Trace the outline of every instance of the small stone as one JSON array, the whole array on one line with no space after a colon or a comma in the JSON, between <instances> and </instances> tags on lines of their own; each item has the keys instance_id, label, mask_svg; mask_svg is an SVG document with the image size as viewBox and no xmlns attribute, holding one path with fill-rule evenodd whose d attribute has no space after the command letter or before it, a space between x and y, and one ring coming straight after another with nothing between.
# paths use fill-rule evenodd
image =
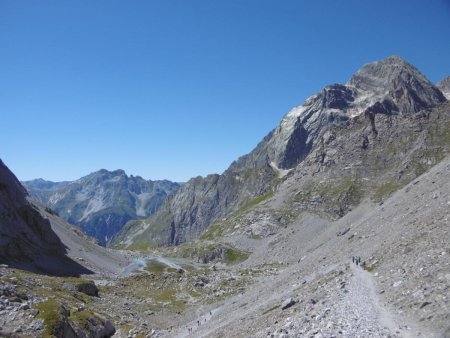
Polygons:
<instances>
[{"instance_id":1,"label":"small stone","mask_svg":"<svg viewBox=\"0 0 450 338\"><path fill-rule=\"evenodd\" d=\"M283 303L282 302L281 309L284 310L292 306L297 302L291 298L286 299Z\"/></svg>"},{"instance_id":2,"label":"small stone","mask_svg":"<svg viewBox=\"0 0 450 338\"><path fill-rule=\"evenodd\" d=\"M392 286L395 288L396 287L400 286L402 283L402 281L396 281L398 282L394 282Z\"/></svg>"},{"instance_id":3,"label":"small stone","mask_svg":"<svg viewBox=\"0 0 450 338\"><path fill-rule=\"evenodd\" d=\"M196 281L194 285L194 287L204 287L204 285L203 281L199 280L200 281Z\"/></svg>"},{"instance_id":4,"label":"small stone","mask_svg":"<svg viewBox=\"0 0 450 338\"><path fill-rule=\"evenodd\" d=\"M28 310L30 308L28 304L27 303L23 303L19 306L19 310Z\"/></svg>"}]
</instances>

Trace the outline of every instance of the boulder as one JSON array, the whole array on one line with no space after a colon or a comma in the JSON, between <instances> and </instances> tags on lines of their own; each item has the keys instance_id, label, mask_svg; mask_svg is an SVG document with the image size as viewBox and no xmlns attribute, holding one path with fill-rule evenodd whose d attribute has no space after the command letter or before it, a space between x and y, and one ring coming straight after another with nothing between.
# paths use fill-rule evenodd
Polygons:
<instances>
[{"instance_id":1,"label":"boulder","mask_svg":"<svg viewBox=\"0 0 450 338\"><path fill-rule=\"evenodd\" d=\"M76 290L79 292L81 292L90 296L94 296L96 297L100 296L98 294L99 291L97 287L93 281L84 281L77 284L76 285Z\"/></svg>"}]
</instances>

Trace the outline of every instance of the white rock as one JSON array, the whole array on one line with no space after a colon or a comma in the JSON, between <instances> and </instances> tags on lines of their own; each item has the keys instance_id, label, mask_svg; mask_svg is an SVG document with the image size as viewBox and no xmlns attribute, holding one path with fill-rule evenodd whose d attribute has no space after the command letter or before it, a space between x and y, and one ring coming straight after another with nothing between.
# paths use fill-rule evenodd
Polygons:
<instances>
[{"instance_id":1,"label":"white rock","mask_svg":"<svg viewBox=\"0 0 450 338\"><path fill-rule=\"evenodd\" d=\"M393 288L400 286L402 283L402 281L398 281L394 283L393 284L392 286L395 287Z\"/></svg>"}]
</instances>

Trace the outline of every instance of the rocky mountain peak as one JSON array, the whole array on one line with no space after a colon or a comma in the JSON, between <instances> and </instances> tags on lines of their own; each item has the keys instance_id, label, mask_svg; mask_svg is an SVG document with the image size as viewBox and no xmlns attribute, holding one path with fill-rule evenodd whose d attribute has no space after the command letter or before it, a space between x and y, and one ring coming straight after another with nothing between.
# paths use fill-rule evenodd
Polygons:
<instances>
[{"instance_id":1,"label":"rocky mountain peak","mask_svg":"<svg viewBox=\"0 0 450 338\"><path fill-rule=\"evenodd\" d=\"M354 88L358 91L360 99L360 114L376 102L391 101L392 107L397 108L390 113L406 114L415 113L423 109L430 108L445 101L445 97L418 69L398 56L392 56L382 60L367 64L360 69L355 75L353 75L347 84L348 87Z\"/></svg>"},{"instance_id":2,"label":"rocky mountain peak","mask_svg":"<svg viewBox=\"0 0 450 338\"><path fill-rule=\"evenodd\" d=\"M443 94L416 68L398 56L392 56L383 60L371 63L364 66L354 75L346 85L334 84L327 86L318 93L310 97L301 105L291 110L283 119L280 124L255 150L259 160L252 159L252 156L245 158L246 162L260 163L264 161L272 162L281 169L289 169L294 167L306 156L316 140L329 126L368 112L372 114L412 114L424 109L433 107L445 101Z\"/></svg>"},{"instance_id":3,"label":"rocky mountain peak","mask_svg":"<svg viewBox=\"0 0 450 338\"><path fill-rule=\"evenodd\" d=\"M125 171L121 169L117 169L112 171L110 171L106 169L101 169L88 175L83 178L94 177L98 177L105 178L105 179L114 177L119 176L121 176L128 177Z\"/></svg>"},{"instance_id":4,"label":"rocky mountain peak","mask_svg":"<svg viewBox=\"0 0 450 338\"><path fill-rule=\"evenodd\" d=\"M398 56L392 56L385 59L367 64L365 65L353 75L347 84L348 86L357 88L365 91L370 90L379 91L383 86L392 84L396 80L401 79L408 80L408 78L415 77L424 82L431 84L419 70Z\"/></svg>"},{"instance_id":5,"label":"rocky mountain peak","mask_svg":"<svg viewBox=\"0 0 450 338\"><path fill-rule=\"evenodd\" d=\"M17 179L0 159L0 196L4 194L4 198L9 200L12 204L17 205L22 205L26 204L26 197L28 194L26 190L20 183Z\"/></svg>"},{"instance_id":6,"label":"rocky mountain peak","mask_svg":"<svg viewBox=\"0 0 450 338\"><path fill-rule=\"evenodd\" d=\"M114 170L112 173L113 175L118 176L124 176L128 177L128 176L125 171L121 169L116 169L118 170Z\"/></svg>"}]
</instances>

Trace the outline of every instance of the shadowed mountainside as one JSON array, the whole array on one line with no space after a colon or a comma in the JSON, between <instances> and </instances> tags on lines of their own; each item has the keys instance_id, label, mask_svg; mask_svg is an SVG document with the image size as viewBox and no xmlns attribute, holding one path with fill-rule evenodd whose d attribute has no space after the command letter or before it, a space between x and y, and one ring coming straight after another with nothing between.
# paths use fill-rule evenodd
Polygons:
<instances>
[{"instance_id":1,"label":"shadowed mountainside","mask_svg":"<svg viewBox=\"0 0 450 338\"><path fill-rule=\"evenodd\" d=\"M38 272L44 272L59 275L76 275L90 273L91 271L67 257L65 246L51 228L50 222L41 215L38 208L28 201L26 191L11 171L0 160L0 262L10 266Z\"/></svg>"}]
</instances>

